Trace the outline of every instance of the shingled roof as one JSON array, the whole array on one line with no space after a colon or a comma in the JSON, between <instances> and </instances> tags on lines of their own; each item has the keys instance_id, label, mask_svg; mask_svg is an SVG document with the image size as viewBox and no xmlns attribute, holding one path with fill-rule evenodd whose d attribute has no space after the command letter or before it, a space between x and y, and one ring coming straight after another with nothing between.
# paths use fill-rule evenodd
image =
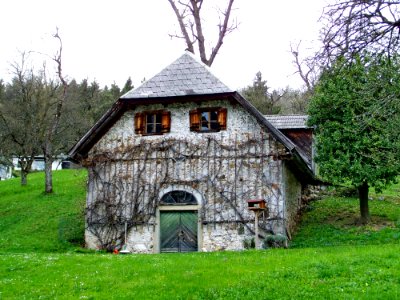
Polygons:
<instances>
[{"instance_id":1,"label":"shingled roof","mask_svg":"<svg viewBox=\"0 0 400 300\"><path fill-rule=\"evenodd\" d=\"M183 55L156 75L137 88L130 91L122 96L121 99L153 98L195 95L226 93L232 92L234 91L229 88L210 72L209 68L204 64L196 59L191 52L185 52Z\"/></svg>"},{"instance_id":2,"label":"shingled roof","mask_svg":"<svg viewBox=\"0 0 400 300\"><path fill-rule=\"evenodd\" d=\"M307 126L307 122L308 116L306 115L265 115L265 117L272 125L278 129L303 129L310 128Z\"/></svg>"}]
</instances>

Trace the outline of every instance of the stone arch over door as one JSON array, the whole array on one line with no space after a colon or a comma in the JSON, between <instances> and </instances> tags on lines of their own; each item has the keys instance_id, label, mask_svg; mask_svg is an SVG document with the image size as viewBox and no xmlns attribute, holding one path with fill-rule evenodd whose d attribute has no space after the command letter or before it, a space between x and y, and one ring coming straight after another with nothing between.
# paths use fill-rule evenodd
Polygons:
<instances>
[{"instance_id":1,"label":"stone arch over door","mask_svg":"<svg viewBox=\"0 0 400 300\"><path fill-rule=\"evenodd\" d=\"M169 189L169 191L163 194L160 200L160 205L158 209L158 240L158 252L191 252L198 251L200 238L199 211L199 201L194 194L184 189Z\"/></svg>"}]
</instances>

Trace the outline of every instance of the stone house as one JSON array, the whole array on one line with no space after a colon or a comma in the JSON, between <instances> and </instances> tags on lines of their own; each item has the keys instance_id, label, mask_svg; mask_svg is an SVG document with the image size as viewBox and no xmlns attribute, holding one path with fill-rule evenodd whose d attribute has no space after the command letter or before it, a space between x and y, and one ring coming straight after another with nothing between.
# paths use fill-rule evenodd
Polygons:
<instances>
[{"instance_id":1,"label":"stone house","mask_svg":"<svg viewBox=\"0 0 400 300\"><path fill-rule=\"evenodd\" d=\"M254 213L248 209L248 200L265 200L266 208L259 217L258 230L260 238L277 235L288 236L294 227L298 212L302 205L302 188L313 180L311 165L304 152L276 128L257 110L236 91L230 89L211 73L210 69L189 53L184 53L181 57L145 83L122 96L70 151L70 157L87 167L89 173L87 194L85 239L88 248L123 248L135 253L181 252L196 251L241 250L254 236Z\"/></svg>"}]
</instances>

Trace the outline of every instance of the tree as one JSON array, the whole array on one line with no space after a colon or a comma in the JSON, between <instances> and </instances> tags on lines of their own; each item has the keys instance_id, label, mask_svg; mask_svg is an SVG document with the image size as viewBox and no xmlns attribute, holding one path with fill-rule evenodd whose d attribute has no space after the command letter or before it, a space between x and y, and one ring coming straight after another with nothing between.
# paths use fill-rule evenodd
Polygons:
<instances>
[{"instance_id":1,"label":"tree","mask_svg":"<svg viewBox=\"0 0 400 300\"><path fill-rule=\"evenodd\" d=\"M266 114L278 114L281 108L277 104L284 94L284 92L275 90L269 93L269 88L267 85L267 81L262 79L262 73L258 71L252 85L242 90L242 92L246 99L254 105L261 113Z\"/></svg>"},{"instance_id":2,"label":"tree","mask_svg":"<svg viewBox=\"0 0 400 300\"><path fill-rule=\"evenodd\" d=\"M211 53L207 57L206 44L204 25L205 19L203 18L201 13L203 8L203 0L168 0L175 14L179 24L180 30L182 35L173 35L176 37L184 39L189 52L195 53L195 44L197 43L199 53L201 61L207 65L211 66L223 43L224 38L230 33L237 28L236 23L230 23L230 18L234 0L228 0L227 6L225 10L219 12L218 37L214 45L211 49Z\"/></svg>"},{"instance_id":3,"label":"tree","mask_svg":"<svg viewBox=\"0 0 400 300\"><path fill-rule=\"evenodd\" d=\"M400 134L397 128L400 120L400 61L398 57L390 59L382 55L371 56L366 54L362 57L358 57L350 63L344 58L339 58L331 68L324 71L315 90L315 94L311 100L309 111L309 126L315 126L316 140L316 160L319 164L320 173L323 178L334 183L350 183L358 189L359 194L361 222L366 224L369 220L368 197L369 187L374 187L379 191L387 184L394 181L400 170ZM391 107L384 112L376 108L383 106Z\"/></svg>"},{"instance_id":4,"label":"tree","mask_svg":"<svg viewBox=\"0 0 400 300\"><path fill-rule=\"evenodd\" d=\"M283 115L294 114L307 114L309 100L311 96L307 90L297 89L293 89L287 86L284 91L283 95L280 101L280 109L279 114L285 114Z\"/></svg>"},{"instance_id":5,"label":"tree","mask_svg":"<svg viewBox=\"0 0 400 300\"><path fill-rule=\"evenodd\" d=\"M318 61L313 58L309 57L303 58L300 57L300 42L295 46L291 44L290 49L293 59L292 63L293 63L296 69L296 74L298 74L304 83L306 89L306 93L311 96L313 92L315 84L318 78L319 70Z\"/></svg>"},{"instance_id":6,"label":"tree","mask_svg":"<svg viewBox=\"0 0 400 300\"><path fill-rule=\"evenodd\" d=\"M68 84L62 72L62 41L57 29L54 37L59 41L59 47L58 51L53 58L53 60L56 64L57 70L58 83L48 82L46 90L51 91L45 96L48 97L47 103L51 103L51 107L48 108L52 113L48 115L49 121L47 124L42 145L45 163L45 193L53 193L52 174L52 163L57 152L54 148L54 144L59 130L61 117L66 99Z\"/></svg>"},{"instance_id":7,"label":"tree","mask_svg":"<svg viewBox=\"0 0 400 300\"><path fill-rule=\"evenodd\" d=\"M61 148L60 137L60 123L64 104L66 97L67 83L62 74L62 42L57 30L54 36L60 44L58 52L53 58L57 68L56 72L58 79L48 79L47 73L46 62L39 71L35 71L33 67L27 68L27 55L23 53L21 63L14 63L13 67L14 71L14 77L11 84L7 85L5 94L0 105L0 123L2 139L6 142L1 145L1 152L9 157L13 156L17 156L21 170L21 182L24 186L27 181L27 176L30 171L34 157L43 152L45 163L45 193L52 193L52 163Z\"/></svg>"},{"instance_id":8,"label":"tree","mask_svg":"<svg viewBox=\"0 0 400 300\"><path fill-rule=\"evenodd\" d=\"M14 74L11 83L7 84L4 89L0 98L0 153L9 160L13 157L17 157L19 165L21 169L21 185L27 185L27 177L31 169L34 158L40 151L40 147L41 133L37 126L43 122L42 116L39 112L43 111L44 104L36 88L41 86L42 79L41 74L35 75L33 69L27 66L27 57L26 53L21 53L21 63L15 62L12 66Z\"/></svg>"},{"instance_id":9,"label":"tree","mask_svg":"<svg viewBox=\"0 0 400 300\"><path fill-rule=\"evenodd\" d=\"M315 85L317 81L319 76L320 68L319 61L314 57L316 56L302 57L300 54L300 49L301 41L296 45L290 44L290 51L293 57L293 61L292 62L296 70L295 73L299 75L304 84L302 88L298 90L294 90L287 87L286 92L282 100L282 112L286 114L304 114L306 113L309 101L313 94Z\"/></svg>"},{"instance_id":10,"label":"tree","mask_svg":"<svg viewBox=\"0 0 400 300\"><path fill-rule=\"evenodd\" d=\"M124 86L121 91L121 95L122 95L128 92L134 88L131 77L129 77L126 82ZM115 99L117 99L116 97Z\"/></svg>"},{"instance_id":11,"label":"tree","mask_svg":"<svg viewBox=\"0 0 400 300\"><path fill-rule=\"evenodd\" d=\"M389 55L397 53L399 49L400 30L400 2L392 0L366 1L353 0L337 0L335 3L326 7L324 13L324 20L325 24L322 36L323 48L321 54L323 59L329 62L342 55L350 57L363 54L365 50L371 52L384 52Z\"/></svg>"}]
</instances>

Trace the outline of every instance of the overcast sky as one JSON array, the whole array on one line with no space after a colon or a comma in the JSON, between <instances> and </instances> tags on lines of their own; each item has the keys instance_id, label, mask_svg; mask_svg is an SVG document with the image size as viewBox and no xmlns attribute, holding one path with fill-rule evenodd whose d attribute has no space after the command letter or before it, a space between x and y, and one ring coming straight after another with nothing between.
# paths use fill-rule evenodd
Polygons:
<instances>
[{"instance_id":1,"label":"overcast sky","mask_svg":"<svg viewBox=\"0 0 400 300\"><path fill-rule=\"evenodd\" d=\"M186 47L182 39L170 39L169 34L175 33L178 29L174 14L167 0L68 0L11 0L2 2L0 21L1 44L0 53L0 77L8 81L10 77L10 64L20 57L18 51L35 51L52 55L58 47L51 35L58 26L64 48L63 57L64 73L70 78L96 80L103 86L116 82L121 88L130 75L136 87L144 77L148 79L179 57ZM274 88L282 88L286 86L298 87L302 84L298 75L293 75L295 70L290 52L290 43L296 44L301 40L306 49L316 44L319 28L318 20L322 12L325 0L250 0L236 0L234 14L239 24L239 28L227 37L212 67L212 71L225 83L233 89L238 89L251 84L256 72L260 70L270 86ZM213 29L216 22L211 15L204 15L204 19ZM44 59L42 55L31 54L37 62Z\"/></svg>"}]
</instances>

